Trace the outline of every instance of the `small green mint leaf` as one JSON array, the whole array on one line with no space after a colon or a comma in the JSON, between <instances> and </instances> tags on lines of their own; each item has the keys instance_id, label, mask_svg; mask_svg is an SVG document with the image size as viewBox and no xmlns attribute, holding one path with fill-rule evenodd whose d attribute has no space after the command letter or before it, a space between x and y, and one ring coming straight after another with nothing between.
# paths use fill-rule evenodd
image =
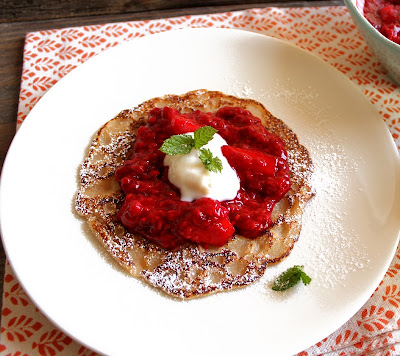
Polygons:
<instances>
[{"instance_id":1,"label":"small green mint leaf","mask_svg":"<svg viewBox=\"0 0 400 356\"><path fill-rule=\"evenodd\" d=\"M199 155L199 157L202 162L207 170L217 173L222 171L222 162L219 157L214 157L212 153L209 149L201 149Z\"/></svg>"},{"instance_id":2,"label":"small green mint leaf","mask_svg":"<svg viewBox=\"0 0 400 356\"><path fill-rule=\"evenodd\" d=\"M308 285L311 281L312 280L311 277L310 277L303 271L302 270L301 276L302 282L306 285Z\"/></svg>"},{"instance_id":3,"label":"small green mint leaf","mask_svg":"<svg viewBox=\"0 0 400 356\"><path fill-rule=\"evenodd\" d=\"M211 160L213 156L211 151L208 149L201 149L199 155L200 159L204 165L210 164Z\"/></svg>"},{"instance_id":4,"label":"small green mint leaf","mask_svg":"<svg viewBox=\"0 0 400 356\"><path fill-rule=\"evenodd\" d=\"M212 139L214 135L218 130L210 126L203 126L205 127L201 127L194 132L194 146L196 149L200 149L200 148L208 143Z\"/></svg>"},{"instance_id":5,"label":"small green mint leaf","mask_svg":"<svg viewBox=\"0 0 400 356\"><path fill-rule=\"evenodd\" d=\"M168 155L174 155L185 154L190 153L191 150L194 146L194 140L192 136L186 134L183 134L179 135L174 135L169 138L165 140L159 150Z\"/></svg>"},{"instance_id":6,"label":"small green mint leaf","mask_svg":"<svg viewBox=\"0 0 400 356\"><path fill-rule=\"evenodd\" d=\"M276 279L272 287L273 291L283 291L288 289L296 285L301 279L306 286L311 282L311 278L303 271L303 266L295 265L284 272Z\"/></svg>"}]
</instances>

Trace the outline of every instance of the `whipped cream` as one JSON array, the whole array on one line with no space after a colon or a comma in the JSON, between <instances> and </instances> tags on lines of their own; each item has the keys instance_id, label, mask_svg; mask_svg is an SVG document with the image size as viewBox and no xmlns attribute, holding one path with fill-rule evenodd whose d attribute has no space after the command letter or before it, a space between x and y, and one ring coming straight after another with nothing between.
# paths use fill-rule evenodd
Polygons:
<instances>
[{"instance_id":1,"label":"whipped cream","mask_svg":"<svg viewBox=\"0 0 400 356\"><path fill-rule=\"evenodd\" d=\"M181 190L181 200L190 202L198 198L206 197L220 201L230 200L235 198L240 187L240 181L236 173L222 153L221 147L228 144L219 134L214 134L213 139L202 147L211 151L214 157L219 157L222 163L222 171L217 173L209 171L204 166L199 157L200 150L193 147L190 153L182 155L166 155L164 161L164 165L169 167L168 174L168 178L171 183ZM193 136L193 133L186 134Z\"/></svg>"}]
</instances>

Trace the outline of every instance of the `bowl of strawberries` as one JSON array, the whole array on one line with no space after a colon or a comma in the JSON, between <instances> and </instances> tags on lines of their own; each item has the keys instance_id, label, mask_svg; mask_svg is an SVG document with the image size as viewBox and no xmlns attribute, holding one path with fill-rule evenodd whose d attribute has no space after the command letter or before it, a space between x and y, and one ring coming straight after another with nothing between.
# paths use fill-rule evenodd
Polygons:
<instances>
[{"instance_id":1,"label":"bowl of strawberries","mask_svg":"<svg viewBox=\"0 0 400 356\"><path fill-rule=\"evenodd\" d=\"M343 0L348 9L361 35L371 48L393 81L400 86L400 0Z\"/></svg>"}]
</instances>

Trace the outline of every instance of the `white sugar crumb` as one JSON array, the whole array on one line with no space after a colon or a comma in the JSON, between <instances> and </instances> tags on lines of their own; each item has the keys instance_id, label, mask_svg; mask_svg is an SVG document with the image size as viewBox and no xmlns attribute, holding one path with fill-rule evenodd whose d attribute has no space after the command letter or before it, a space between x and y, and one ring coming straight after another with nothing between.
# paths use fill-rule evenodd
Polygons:
<instances>
[{"instance_id":1,"label":"white sugar crumb","mask_svg":"<svg viewBox=\"0 0 400 356\"><path fill-rule=\"evenodd\" d=\"M303 88L298 88L298 83L293 81L291 77L284 79L280 78L279 80L277 79L272 80L271 85L274 90L269 90L262 93L263 98L267 99L271 99L273 101L280 101L283 103L289 103L290 102L292 106L303 106L304 111L309 107L314 114L319 115L318 110L315 110L315 102L319 96L319 92L314 88L310 86Z\"/></svg>"},{"instance_id":2,"label":"white sugar crumb","mask_svg":"<svg viewBox=\"0 0 400 356\"><path fill-rule=\"evenodd\" d=\"M254 93L252 87L252 83L250 82L239 81L239 80L232 78L227 78L226 80L228 84L226 91L232 95L243 98L254 98Z\"/></svg>"}]
</instances>

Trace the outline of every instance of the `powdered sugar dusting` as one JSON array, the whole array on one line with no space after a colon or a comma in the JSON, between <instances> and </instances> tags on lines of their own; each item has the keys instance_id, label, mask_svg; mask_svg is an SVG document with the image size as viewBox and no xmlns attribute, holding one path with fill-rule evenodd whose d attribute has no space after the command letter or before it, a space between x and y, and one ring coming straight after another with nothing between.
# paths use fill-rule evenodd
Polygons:
<instances>
[{"instance_id":1,"label":"powdered sugar dusting","mask_svg":"<svg viewBox=\"0 0 400 356\"><path fill-rule=\"evenodd\" d=\"M348 203L350 182L353 172L358 171L357 162L346 154L339 144L334 145L325 142L315 142L316 147L309 147L314 153L315 172L312 179L312 183L317 195L306 211L303 220L307 222L303 227L303 232L307 239L298 254L305 261L311 261L307 264L310 272L315 276L314 281L319 287L333 288L339 283L345 283L347 274L354 271L368 267L369 261L363 244L352 223L352 219L343 207Z\"/></svg>"},{"instance_id":2,"label":"powdered sugar dusting","mask_svg":"<svg viewBox=\"0 0 400 356\"><path fill-rule=\"evenodd\" d=\"M254 93L252 83L249 81L240 81L235 78L226 78L226 80L228 84L226 91L232 95L242 98L250 98L248 99L254 98Z\"/></svg>"},{"instance_id":3,"label":"powdered sugar dusting","mask_svg":"<svg viewBox=\"0 0 400 356\"><path fill-rule=\"evenodd\" d=\"M276 81L273 85L276 89L260 93L263 100L272 113L288 123L298 135L301 143L305 145L310 152L314 167L311 186L316 194L307 206L304 213L302 230L300 238L290 256L278 266L267 270L262 287L264 291L270 291L271 283L277 276L287 268L296 264L305 266L306 271L313 278L312 287L304 288L310 291L315 288L333 289L339 285L344 286L349 274L363 269L370 269L370 261L368 257L367 249L359 234L354 221L346 206L351 203L350 199L359 193L353 189L361 191L356 182L360 159L354 156L346 149L349 143L332 129L332 120L336 120L333 108L326 105L322 106L318 103L319 93L311 88L306 86L300 89L290 85L291 79L283 81ZM275 112L274 107L283 108L283 111ZM269 296L275 292L268 292Z\"/></svg>"},{"instance_id":4,"label":"powdered sugar dusting","mask_svg":"<svg viewBox=\"0 0 400 356\"><path fill-rule=\"evenodd\" d=\"M316 195L307 206L303 220L304 224L300 238L290 256L276 268L268 268L260 287L270 289L270 282L286 268L296 264L306 265L307 270L313 277L313 287L332 289L339 284L345 284L348 274L362 269L369 268L370 262L367 255L366 248L362 243L352 220L343 207L348 203L350 186L358 169L358 159L349 155L345 149L346 143L345 138L340 138L331 131L331 122L335 115L332 107L328 105L323 106L319 104L320 93L314 88L310 86L298 87L291 77L271 81L267 87L274 89L262 88L251 90L249 83L243 82L239 83L234 80L229 80L229 92L239 96L256 98L265 104L272 113L293 127L300 139L300 143L304 144L310 152L314 165L314 172L311 185ZM273 108L277 108L284 111L277 111ZM304 122L299 118L306 118Z\"/></svg>"}]
</instances>

